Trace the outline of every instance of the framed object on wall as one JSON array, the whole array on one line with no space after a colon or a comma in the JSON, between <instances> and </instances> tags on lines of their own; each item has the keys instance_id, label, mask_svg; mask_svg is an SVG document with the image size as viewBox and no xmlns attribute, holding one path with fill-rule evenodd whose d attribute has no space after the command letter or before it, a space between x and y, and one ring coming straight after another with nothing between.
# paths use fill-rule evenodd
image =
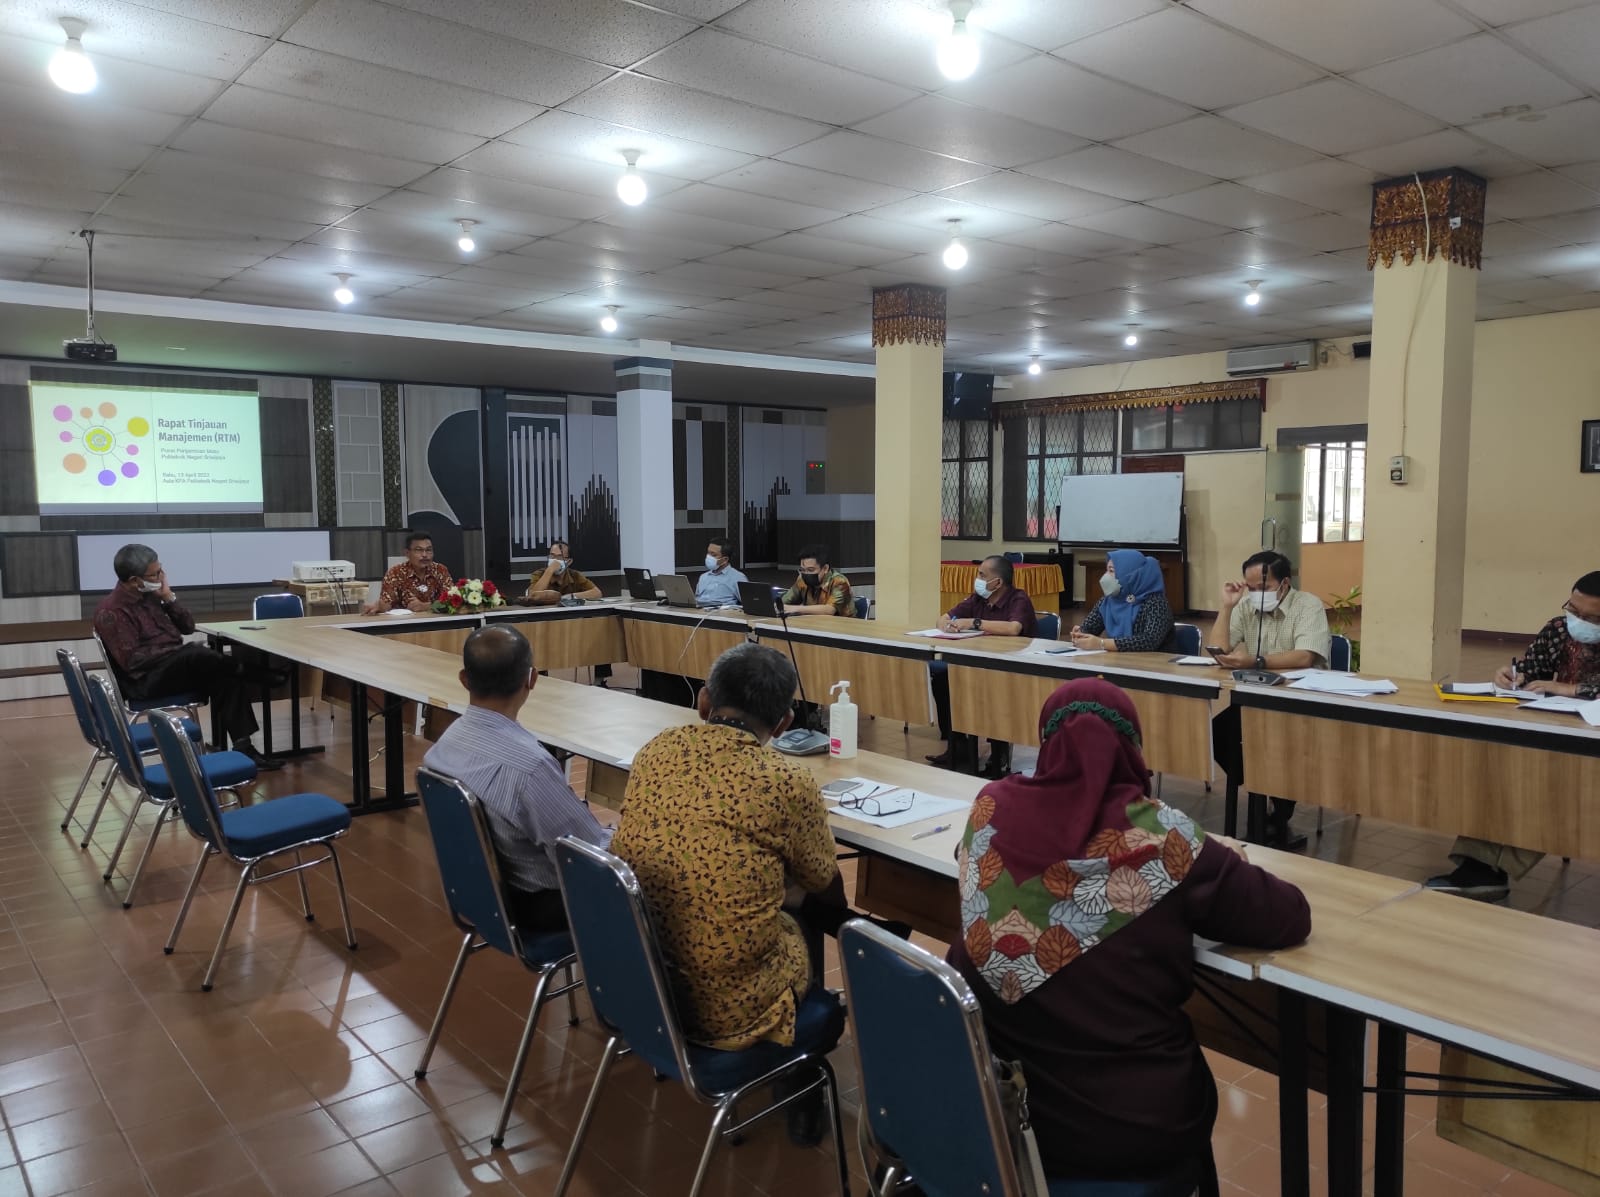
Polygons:
<instances>
[{"instance_id":1,"label":"framed object on wall","mask_svg":"<svg viewBox=\"0 0 1600 1197\"><path fill-rule=\"evenodd\" d=\"M1581 443L1581 471L1600 473L1600 419L1583 421Z\"/></svg>"}]
</instances>

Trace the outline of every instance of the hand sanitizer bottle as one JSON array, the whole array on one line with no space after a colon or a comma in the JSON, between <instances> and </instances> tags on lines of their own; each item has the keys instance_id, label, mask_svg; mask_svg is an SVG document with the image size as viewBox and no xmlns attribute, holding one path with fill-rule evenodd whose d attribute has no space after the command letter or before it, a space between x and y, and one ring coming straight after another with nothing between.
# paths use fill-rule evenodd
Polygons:
<instances>
[{"instance_id":1,"label":"hand sanitizer bottle","mask_svg":"<svg viewBox=\"0 0 1600 1197\"><path fill-rule=\"evenodd\" d=\"M829 753L833 758L848 759L856 757L857 745L858 710L849 698L849 680L842 680L831 687L830 694L838 693L839 697L829 708Z\"/></svg>"}]
</instances>

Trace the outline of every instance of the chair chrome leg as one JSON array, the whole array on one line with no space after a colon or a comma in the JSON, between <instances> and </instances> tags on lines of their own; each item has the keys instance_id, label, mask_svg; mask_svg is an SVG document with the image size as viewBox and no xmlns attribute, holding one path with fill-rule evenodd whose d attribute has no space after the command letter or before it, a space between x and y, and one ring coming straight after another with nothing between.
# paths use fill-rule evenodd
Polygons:
<instances>
[{"instance_id":1,"label":"chair chrome leg","mask_svg":"<svg viewBox=\"0 0 1600 1197\"><path fill-rule=\"evenodd\" d=\"M168 820L175 813L175 804L169 803L163 805L159 815L137 863L122 903L124 909L131 908L136 890L148 861L159 838L162 829Z\"/></svg>"},{"instance_id":2,"label":"chair chrome leg","mask_svg":"<svg viewBox=\"0 0 1600 1197\"><path fill-rule=\"evenodd\" d=\"M138 794L130 809L122 832L107 864L102 880L109 882L114 874L118 862L145 801L143 794Z\"/></svg>"},{"instance_id":3,"label":"chair chrome leg","mask_svg":"<svg viewBox=\"0 0 1600 1197\"><path fill-rule=\"evenodd\" d=\"M556 971L555 967L547 967L540 971L530 1009L509 1076L496 1127L491 1139L491 1148L498 1149L503 1147L506 1127L509 1121L518 1085L523 1073L534 1033L549 984Z\"/></svg>"},{"instance_id":4,"label":"chair chrome leg","mask_svg":"<svg viewBox=\"0 0 1600 1197\"><path fill-rule=\"evenodd\" d=\"M80 843L80 848L86 848L91 840L117 778L117 772L114 766L109 770L101 787L100 797Z\"/></svg>"},{"instance_id":5,"label":"chair chrome leg","mask_svg":"<svg viewBox=\"0 0 1600 1197\"><path fill-rule=\"evenodd\" d=\"M573 964L567 964L565 971L565 984L567 988L566 998L568 1007L568 1025L578 1025L579 1017L576 1002L576 994L574 968Z\"/></svg>"},{"instance_id":6,"label":"chair chrome leg","mask_svg":"<svg viewBox=\"0 0 1600 1197\"><path fill-rule=\"evenodd\" d=\"M61 830L66 831L87 787L92 777L95 767L103 760L109 759L103 750L97 749L85 769L73 798L60 825Z\"/></svg>"},{"instance_id":7,"label":"chair chrome leg","mask_svg":"<svg viewBox=\"0 0 1600 1197\"><path fill-rule=\"evenodd\" d=\"M255 869L255 862L244 866L209 965L201 986L202 992L209 992L213 987L213 982L245 892Z\"/></svg>"},{"instance_id":8,"label":"chair chrome leg","mask_svg":"<svg viewBox=\"0 0 1600 1197\"><path fill-rule=\"evenodd\" d=\"M347 948L353 951L358 947L353 934L341 864L331 841L326 846L335 871L337 893L339 901Z\"/></svg>"},{"instance_id":9,"label":"chair chrome leg","mask_svg":"<svg viewBox=\"0 0 1600 1197\"><path fill-rule=\"evenodd\" d=\"M295 873L301 898L303 914L306 922L314 922L314 915L311 910L310 906L308 889L305 877L305 871L302 866L303 862L300 850L296 849L293 854L297 868Z\"/></svg>"},{"instance_id":10,"label":"chair chrome leg","mask_svg":"<svg viewBox=\"0 0 1600 1197\"><path fill-rule=\"evenodd\" d=\"M471 953L474 934L470 932L464 935L455 963L449 977L421 1056L414 1070L414 1077L420 1081L425 1079L432 1053L442 1032L443 1025L467 960Z\"/></svg>"},{"instance_id":11,"label":"chair chrome leg","mask_svg":"<svg viewBox=\"0 0 1600 1197\"><path fill-rule=\"evenodd\" d=\"M590 1125L601 1089L621 1046L620 1037L613 1035L608 1040L596 1070L596 1074L579 1123L574 1133L565 1163L552 1197L563 1197L574 1173L583 1142Z\"/></svg>"},{"instance_id":12,"label":"chair chrome leg","mask_svg":"<svg viewBox=\"0 0 1600 1197\"><path fill-rule=\"evenodd\" d=\"M193 872L168 939L163 949L164 953L170 955L173 951L212 851L209 845L202 845L201 853Z\"/></svg>"},{"instance_id":13,"label":"chair chrome leg","mask_svg":"<svg viewBox=\"0 0 1600 1197\"><path fill-rule=\"evenodd\" d=\"M717 1106L689 1193L689 1197L698 1197L704 1183L715 1148L721 1137L723 1124L727 1121L731 1108L732 1102L725 1102Z\"/></svg>"},{"instance_id":14,"label":"chair chrome leg","mask_svg":"<svg viewBox=\"0 0 1600 1197\"><path fill-rule=\"evenodd\" d=\"M836 1079L828 1061L824 1058L819 1061L825 1079L824 1092L832 1126L835 1158L839 1173L841 1197L849 1197L849 1171L848 1158L843 1137L842 1119Z\"/></svg>"}]
</instances>

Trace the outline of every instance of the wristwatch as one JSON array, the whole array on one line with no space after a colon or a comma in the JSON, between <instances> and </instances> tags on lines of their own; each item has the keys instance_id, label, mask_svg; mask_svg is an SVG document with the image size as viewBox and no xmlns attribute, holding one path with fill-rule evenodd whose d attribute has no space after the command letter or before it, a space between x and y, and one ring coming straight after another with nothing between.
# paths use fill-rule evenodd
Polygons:
<instances>
[{"instance_id":1,"label":"wristwatch","mask_svg":"<svg viewBox=\"0 0 1600 1197\"><path fill-rule=\"evenodd\" d=\"M1265 671L1267 667L1264 655L1258 655L1255 659L1254 667L1258 670Z\"/></svg>"},{"instance_id":2,"label":"wristwatch","mask_svg":"<svg viewBox=\"0 0 1600 1197\"><path fill-rule=\"evenodd\" d=\"M981 631L981 626L982 622L981 618L974 617L972 623L972 631Z\"/></svg>"}]
</instances>

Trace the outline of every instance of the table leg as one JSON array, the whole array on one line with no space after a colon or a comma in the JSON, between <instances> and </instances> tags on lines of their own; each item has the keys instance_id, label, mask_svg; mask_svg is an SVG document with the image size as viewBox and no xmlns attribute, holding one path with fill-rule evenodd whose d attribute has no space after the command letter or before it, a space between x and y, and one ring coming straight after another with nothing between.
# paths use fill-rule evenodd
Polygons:
<instances>
[{"instance_id":1,"label":"table leg","mask_svg":"<svg viewBox=\"0 0 1600 1197\"><path fill-rule=\"evenodd\" d=\"M1359 1197L1362 1191L1365 1058L1365 1017L1331 1005L1327 1009L1328 1139L1328 1197Z\"/></svg>"},{"instance_id":2,"label":"table leg","mask_svg":"<svg viewBox=\"0 0 1600 1197\"><path fill-rule=\"evenodd\" d=\"M1230 838L1237 838L1238 812L1238 799L1239 787L1237 783L1230 780L1227 784L1224 802L1224 835Z\"/></svg>"},{"instance_id":3,"label":"table leg","mask_svg":"<svg viewBox=\"0 0 1600 1197\"><path fill-rule=\"evenodd\" d=\"M352 680L350 685L351 749L351 763L353 802L349 804L353 815L365 814L370 808L370 750L367 717L368 694L366 685Z\"/></svg>"},{"instance_id":4,"label":"table leg","mask_svg":"<svg viewBox=\"0 0 1600 1197\"><path fill-rule=\"evenodd\" d=\"M301 718L300 665L293 661L285 661L290 671L292 726L291 747L277 752L273 749L270 686L264 690L262 699L263 751L265 755L285 760L323 753L326 747L322 745L303 746L301 739ZM272 658L279 661L284 658Z\"/></svg>"},{"instance_id":5,"label":"table leg","mask_svg":"<svg viewBox=\"0 0 1600 1197\"><path fill-rule=\"evenodd\" d=\"M1246 841L1253 843L1260 844L1265 842L1266 829L1267 795L1251 792L1247 798L1247 822Z\"/></svg>"},{"instance_id":6,"label":"table leg","mask_svg":"<svg viewBox=\"0 0 1600 1197\"><path fill-rule=\"evenodd\" d=\"M1375 1122L1376 1138L1374 1197L1401 1197L1404 1184L1405 1105L1406 1031L1401 1027L1380 1023L1378 1027Z\"/></svg>"},{"instance_id":7,"label":"table leg","mask_svg":"<svg viewBox=\"0 0 1600 1197\"><path fill-rule=\"evenodd\" d=\"M1280 1172L1280 1186L1283 1197L1310 1197L1309 1164L1307 999L1280 987L1278 994L1278 1041Z\"/></svg>"},{"instance_id":8,"label":"table leg","mask_svg":"<svg viewBox=\"0 0 1600 1197\"><path fill-rule=\"evenodd\" d=\"M262 713L261 726L263 741L262 753L266 756L274 756L273 746L271 700L271 693L272 687L269 680L262 683L261 700Z\"/></svg>"}]
</instances>

